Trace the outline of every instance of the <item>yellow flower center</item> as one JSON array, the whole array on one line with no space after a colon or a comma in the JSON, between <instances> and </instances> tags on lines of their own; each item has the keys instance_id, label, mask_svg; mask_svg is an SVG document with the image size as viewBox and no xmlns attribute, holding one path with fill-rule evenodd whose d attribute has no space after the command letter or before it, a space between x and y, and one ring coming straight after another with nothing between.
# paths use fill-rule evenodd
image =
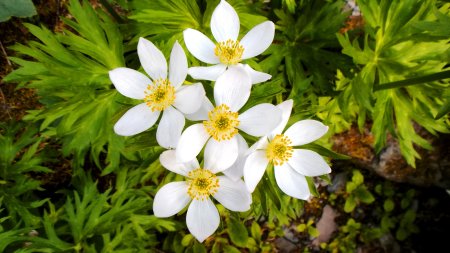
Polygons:
<instances>
[{"instance_id":1,"label":"yellow flower center","mask_svg":"<svg viewBox=\"0 0 450 253\"><path fill-rule=\"evenodd\" d=\"M289 160L292 156L292 147L290 146L291 142L288 137L285 136L281 134L278 134L271 140L267 146L266 153L266 155L269 161L270 161L275 165L282 165Z\"/></svg>"},{"instance_id":2,"label":"yellow flower center","mask_svg":"<svg viewBox=\"0 0 450 253\"><path fill-rule=\"evenodd\" d=\"M214 51L215 55L220 58L219 59L221 63L228 65L233 65L239 63L242 59L242 55L244 51L244 47L237 41L238 40L234 41L230 39L225 41L217 43Z\"/></svg>"},{"instance_id":3,"label":"yellow flower center","mask_svg":"<svg viewBox=\"0 0 450 253\"><path fill-rule=\"evenodd\" d=\"M216 107L208 113L209 120L202 122L205 128L209 135L217 141L228 140L235 136L238 132L237 126L238 126L240 122L238 119L238 112L232 112L228 106L223 104Z\"/></svg>"},{"instance_id":4,"label":"yellow flower center","mask_svg":"<svg viewBox=\"0 0 450 253\"><path fill-rule=\"evenodd\" d=\"M147 90L145 91L145 95L144 100L148 107L150 107L152 111L162 111L174 103L175 97L175 88L170 84L169 80L165 79L157 79L147 86Z\"/></svg>"},{"instance_id":5,"label":"yellow flower center","mask_svg":"<svg viewBox=\"0 0 450 253\"><path fill-rule=\"evenodd\" d=\"M201 200L205 200L211 195L215 194L219 187L219 181L216 175L207 169L198 168L193 170L188 173L188 194L192 199Z\"/></svg>"}]
</instances>

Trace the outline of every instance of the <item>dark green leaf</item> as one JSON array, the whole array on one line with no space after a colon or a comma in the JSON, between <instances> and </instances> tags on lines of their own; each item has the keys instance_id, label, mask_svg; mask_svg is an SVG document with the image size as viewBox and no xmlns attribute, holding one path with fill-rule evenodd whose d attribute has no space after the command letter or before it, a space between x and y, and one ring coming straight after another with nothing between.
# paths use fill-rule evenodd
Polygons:
<instances>
[{"instance_id":1,"label":"dark green leaf","mask_svg":"<svg viewBox=\"0 0 450 253\"><path fill-rule=\"evenodd\" d=\"M301 148L303 148L308 149L316 152L323 156L332 158L333 159L342 160L346 160L351 159L351 157L341 154L335 152L317 144L313 143L308 143L310 144L302 145Z\"/></svg>"},{"instance_id":2,"label":"dark green leaf","mask_svg":"<svg viewBox=\"0 0 450 253\"><path fill-rule=\"evenodd\" d=\"M383 205L383 207L386 212L390 212L394 209L395 205L392 199L386 199Z\"/></svg>"},{"instance_id":3,"label":"dark green leaf","mask_svg":"<svg viewBox=\"0 0 450 253\"><path fill-rule=\"evenodd\" d=\"M2 22L8 20L11 16L22 17L30 17L36 15L36 10L31 0L1 0L0 3L0 22Z\"/></svg>"},{"instance_id":4,"label":"dark green leaf","mask_svg":"<svg viewBox=\"0 0 450 253\"><path fill-rule=\"evenodd\" d=\"M367 190L365 186L360 186L353 192L358 199L362 202L366 204L370 204L374 202L375 200L375 199L371 193Z\"/></svg>"}]
</instances>

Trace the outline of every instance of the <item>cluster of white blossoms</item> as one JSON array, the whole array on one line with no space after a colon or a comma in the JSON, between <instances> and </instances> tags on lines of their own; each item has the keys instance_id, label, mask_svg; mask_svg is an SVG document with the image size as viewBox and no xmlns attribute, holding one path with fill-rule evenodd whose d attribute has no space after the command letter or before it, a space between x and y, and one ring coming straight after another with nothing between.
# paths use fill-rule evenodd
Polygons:
<instances>
[{"instance_id":1,"label":"cluster of white blossoms","mask_svg":"<svg viewBox=\"0 0 450 253\"><path fill-rule=\"evenodd\" d=\"M166 169L186 177L186 181L168 183L159 190L154 199L153 207L154 215L158 217L167 217L177 214L188 206L186 220L189 231L201 242L214 233L219 225L220 217L217 209L211 199L212 197L229 210L242 212L249 210L252 200L251 195L264 173L268 164L273 164L276 181L282 191L292 197L306 200L311 196L305 176L317 176L330 173L331 169L321 156L315 152L295 147L317 140L327 132L328 127L315 120L303 120L296 123L283 132L289 120L293 104L291 99L276 106L268 103L259 104L244 111L241 110L249 98L253 84L265 81L272 77L268 74L256 71L241 61L258 55L265 51L273 41L275 28L273 22L267 21L252 28L239 42L238 38L240 25L238 15L230 4L222 0L213 12L211 20L211 30L216 43L197 30L187 28L184 32L184 41L191 54L198 59L213 66L188 68L187 59L182 47L176 41L171 52L169 66L162 52L150 41L140 38L137 51L141 64L148 76L130 68L116 68L110 72L110 79L118 91L126 97L143 100L141 104L135 106L127 111L114 126L115 133L124 136L131 136L142 132L152 127L162 115L157 127L156 138L159 145L167 149L160 157L160 162ZM188 74L195 79L214 81L214 104L209 100L201 83L183 85ZM247 142L241 133L261 138L249 148ZM204 149L202 164L198 162L197 156ZM185 129L185 119L195 122Z\"/></svg>"}]
</instances>

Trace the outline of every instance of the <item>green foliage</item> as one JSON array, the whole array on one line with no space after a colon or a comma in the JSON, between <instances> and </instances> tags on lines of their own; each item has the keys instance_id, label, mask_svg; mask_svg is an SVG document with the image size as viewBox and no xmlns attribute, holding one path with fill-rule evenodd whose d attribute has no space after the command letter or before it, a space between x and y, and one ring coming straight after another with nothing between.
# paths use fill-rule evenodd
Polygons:
<instances>
[{"instance_id":1,"label":"green foliage","mask_svg":"<svg viewBox=\"0 0 450 253\"><path fill-rule=\"evenodd\" d=\"M352 57L355 64L356 73L348 85L338 98L342 100L341 104L341 110L346 111L346 105L355 101L358 105L360 110L359 117L364 118L358 121L361 128L367 114L373 121L372 130L375 137L375 147L378 152L385 146L387 130L399 140L402 153L410 165L415 166L415 159L420 157L415 150L413 144L429 149L430 145L427 141L417 134L413 122L417 123L431 133L448 132L448 123L446 119L435 120L434 116L443 105L445 101L442 95L442 90L449 87L446 81L439 82L427 80L425 84L406 86L383 90L381 84L437 73L445 69L447 64L449 48L448 37L442 36L446 31L439 31L435 33L423 30L424 27L428 27L432 24L440 27L443 22L448 22L448 4L444 4L441 9L437 10L433 0L421 1L417 0L399 1L380 0L376 1L357 1L366 22L364 27L365 37L358 39L353 39L347 34L338 34L338 38L343 48L342 52Z\"/></svg>"},{"instance_id":2,"label":"green foliage","mask_svg":"<svg viewBox=\"0 0 450 253\"><path fill-rule=\"evenodd\" d=\"M375 201L374 197L367 188L364 184L364 178L360 171L356 170L353 170L353 175L351 181L346 183L346 190L347 197L345 201L344 210L346 212L352 212L359 203L360 202L367 204L370 204Z\"/></svg>"},{"instance_id":3,"label":"green foliage","mask_svg":"<svg viewBox=\"0 0 450 253\"><path fill-rule=\"evenodd\" d=\"M296 228L298 232L303 233L301 232L306 232L313 238L315 238L319 236L319 231L313 226L314 222L311 218L307 223L299 224Z\"/></svg>"},{"instance_id":4,"label":"green foliage","mask_svg":"<svg viewBox=\"0 0 450 253\"><path fill-rule=\"evenodd\" d=\"M378 210L381 214L381 231L386 232L395 231L396 238L401 241L404 240L412 234L419 232L418 227L414 224L416 217L416 208L414 202L415 191L412 189L408 191L403 195L396 193L392 190L392 186L388 183L376 185L375 190L377 194L385 198L383 206L383 210Z\"/></svg>"},{"instance_id":5,"label":"green foliage","mask_svg":"<svg viewBox=\"0 0 450 253\"><path fill-rule=\"evenodd\" d=\"M239 219L234 218L231 216L227 221L228 233L230 236L231 241L236 245L240 247L244 247L247 245L248 239L248 233L246 228L242 222L241 223Z\"/></svg>"},{"instance_id":6,"label":"green foliage","mask_svg":"<svg viewBox=\"0 0 450 253\"><path fill-rule=\"evenodd\" d=\"M40 129L48 136L54 136L63 140L63 151L65 155L74 154L78 158L74 161L82 166L84 162L84 156L88 151L97 166L104 167L99 158L102 153L106 155L105 161L110 171L118 167L124 139L116 135L112 129L112 120L120 110L120 105L114 101L117 93L112 87L108 75L108 71L124 65L122 47L122 37L116 24L101 10L95 11L85 0L82 6L78 1L71 0L69 10L74 20L64 19L65 24L72 29L66 29L63 34L56 35L44 27L38 27L30 24L26 26L32 34L42 42L30 42L28 46L18 45L12 47L15 51L36 60L26 60L12 56L12 61L21 66L5 78L5 81L12 81L19 82L37 90L40 97L40 102L44 104L45 108L33 111L25 119L40 122Z\"/></svg>"},{"instance_id":7,"label":"green foliage","mask_svg":"<svg viewBox=\"0 0 450 253\"><path fill-rule=\"evenodd\" d=\"M335 78L336 70L350 64L349 58L336 52L341 49L334 34L338 32L347 17L347 13L342 13L342 8L345 3L344 1L299 1L294 15L292 9L294 5L286 1L290 11L285 11L281 9L275 9L274 14L278 17L276 39L281 42L273 45L269 49L267 58L260 62L262 69L267 71L275 77L281 75L286 85L290 90L288 97L294 99L294 104L298 112L302 112L306 116L311 116L311 109L318 104L318 96L333 93L331 83ZM332 15L333 19L326 18Z\"/></svg>"},{"instance_id":8,"label":"green foliage","mask_svg":"<svg viewBox=\"0 0 450 253\"><path fill-rule=\"evenodd\" d=\"M156 127L132 138L117 137L112 126L133 102L116 93L107 73L116 67L131 66L137 68L136 44L138 37L146 37L163 49L165 55L176 40L183 42L182 31L187 28L195 28L210 36L210 16L219 0L149 0L113 1L129 11L129 20L120 25L100 8L95 9L86 1L70 0L68 9L71 18L64 18L65 31L55 33L46 28L28 24L27 29L38 39L26 45L16 45L12 47L19 55L10 59L20 67L3 79L35 89L44 108L32 111L25 118L28 125L23 132L24 124L1 125L0 146L0 204L0 251L39 252L147 252L157 248L171 252L274 252L272 241L285 235L282 226L290 224L303 214L304 202L286 196L278 188L271 165L254 192L252 210L239 215L231 214L218 204L222 222L216 233L202 245L186 230L184 216L160 219L151 214L153 196L163 184L182 178L162 168L158 158L163 149L158 146L155 139ZM329 125L331 134L345 130L356 123L362 128L366 122L371 122L377 151L384 147L388 131L399 140L402 152L412 166L418 156L413 145L431 148L430 144L417 134L414 122L434 134L448 131L448 116L450 96L448 80L443 78L426 80L422 78L447 71L450 52L448 3L437 5L434 0L362 0L358 1L366 23L361 34L340 33L349 14L341 12L346 1L310 0L293 1L289 0L263 1L229 0L230 4L237 10L241 23L240 39L253 26L269 19L276 23L276 37L273 45L256 60L244 61L254 68L272 74L272 80L253 86L251 97L243 110L262 102L278 103L287 98L293 98L295 106L290 124L301 119L317 117ZM372 207L380 223L369 227L357 219L349 219L339 228L340 234L323 249L354 253L359 242L367 243L385 233L392 233L401 241L419 230L414 224L416 217L413 191L405 196L396 193L387 185L379 185L372 191L359 171L354 170L351 181L347 182L343 200L337 193L329 198L331 204L344 203L344 211L350 213ZM50 172L48 163L63 157L69 159L72 172L70 185L61 186L55 191L46 188L35 177ZM309 144L302 147L335 159L349 158L326 149L331 143ZM314 237L319 236L312 219L296 228ZM48 139L62 146L49 154L43 147ZM312 193L318 195L312 178L307 178ZM211 83L203 82L208 95L212 95ZM188 55L190 66L199 65L199 61ZM392 82L400 81L403 85L393 87ZM33 228L38 236L29 235ZM245 136L251 143L257 139Z\"/></svg>"},{"instance_id":9,"label":"green foliage","mask_svg":"<svg viewBox=\"0 0 450 253\"><path fill-rule=\"evenodd\" d=\"M36 10L31 0L2 0L0 3L0 22L2 22L6 21L12 17L10 16L23 17L30 17L36 15Z\"/></svg>"},{"instance_id":10,"label":"green foliage","mask_svg":"<svg viewBox=\"0 0 450 253\"><path fill-rule=\"evenodd\" d=\"M406 191L400 191L393 186L390 182L387 181L376 185L373 189L366 188L367 193L371 196L371 201L364 206L360 206L361 209L365 208L372 211L364 212L363 216L357 218L357 215L352 216L347 219L346 223L341 225L338 229L339 233L333 238L331 242L321 244L321 248L334 252L355 252L361 243L366 245L386 235L395 235L396 239L400 241L404 240L414 233L419 231L415 223L416 215L416 204L414 199L415 193L413 189ZM355 189L359 183L363 183L364 179L361 173L355 171L351 181L347 183L346 188ZM344 198L346 202L344 208L345 211L348 199L346 192L342 194L334 195L333 199L330 203L337 208L341 208L338 205L340 198ZM367 223L365 215L372 216L370 220L375 222ZM358 207L361 203L355 203Z\"/></svg>"},{"instance_id":11,"label":"green foliage","mask_svg":"<svg viewBox=\"0 0 450 253\"><path fill-rule=\"evenodd\" d=\"M174 37L174 40L169 43L171 46L175 40L181 40L183 30L189 28L198 29L201 25L202 15L199 7L196 1L190 1L186 0L178 1L171 0L167 1L161 0L145 0L143 1L132 1L131 6L134 11L132 15L129 18L137 21L138 35L143 37L152 36L157 41L163 41Z\"/></svg>"},{"instance_id":12,"label":"green foliage","mask_svg":"<svg viewBox=\"0 0 450 253\"><path fill-rule=\"evenodd\" d=\"M7 215L13 224L18 224L20 219L28 226L36 225L39 221L39 218L29 210L44 204L48 200L44 199L39 201L33 198L33 191L42 190L39 181L31 177L29 173L47 173L51 170L42 165L48 158L40 153L41 148L40 146L42 139L36 135L38 130L35 126L31 125L26 128L24 123L14 123L8 124L2 123L0 126L0 161L0 195L7 212Z\"/></svg>"}]
</instances>

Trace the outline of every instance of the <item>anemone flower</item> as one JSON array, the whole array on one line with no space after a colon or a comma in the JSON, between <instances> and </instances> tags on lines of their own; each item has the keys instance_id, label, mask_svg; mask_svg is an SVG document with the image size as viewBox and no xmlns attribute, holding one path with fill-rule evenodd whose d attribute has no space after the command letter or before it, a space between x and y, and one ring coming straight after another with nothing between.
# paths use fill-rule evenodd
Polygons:
<instances>
[{"instance_id":1,"label":"anemone flower","mask_svg":"<svg viewBox=\"0 0 450 253\"><path fill-rule=\"evenodd\" d=\"M137 50L139 58L143 68L150 78L138 71L128 68L120 67L109 72L109 76L116 89L124 96L135 99L143 100L143 103L137 105L127 111L118 121L114 127L114 131L118 134L124 136L131 136L142 132L148 129L154 125L162 112L162 116L157 129L156 137L160 146L167 148L175 148L180 134L184 128L185 120L184 114L191 114L198 110L201 105L205 92L203 86L199 83L188 85L182 85L187 75L187 68L188 70L186 55L177 41L175 43L171 52L170 59L169 72L167 69L167 63L165 58L161 51L151 42L140 37Z\"/></svg>"},{"instance_id":2,"label":"anemone flower","mask_svg":"<svg viewBox=\"0 0 450 253\"><path fill-rule=\"evenodd\" d=\"M239 17L233 7L227 1L222 0L213 12L211 19L211 30L215 40L217 43L212 42L209 38L199 31L194 29L186 29L183 33L186 46L192 55L201 61L210 64L214 64L213 66L201 67L191 67L188 72L194 79L215 81L228 67L232 67L238 65L244 67L251 77L252 84L263 82L271 78L271 75L253 70L249 65L239 63L243 60L251 58L260 54L266 50L271 44L274 38L275 28L274 23L270 21L264 22L252 28L239 42L238 38L240 27Z\"/></svg>"},{"instance_id":3,"label":"anemone flower","mask_svg":"<svg viewBox=\"0 0 450 253\"><path fill-rule=\"evenodd\" d=\"M305 200L309 198L310 194L309 188L305 176L312 177L330 173L331 169L322 157L315 152L304 149L294 149L293 147L310 143L320 138L328 131L328 127L318 121L312 120L302 120L297 122L290 127L283 133L283 130L286 126L290 116L293 104L292 100L288 100L276 106L282 110L282 118L281 122L271 134L262 138L250 148L251 152L248 156L243 169L244 179L249 191L253 192L256 186L261 179L268 164L270 163L274 165L275 178L278 185L283 192L292 197Z\"/></svg>"},{"instance_id":4,"label":"anemone flower","mask_svg":"<svg viewBox=\"0 0 450 253\"><path fill-rule=\"evenodd\" d=\"M202 242L214 232L218 228L220 221L219 213L210 197L214 198L226 208L232 211L244 212L250 209L251 200L251 196L242 180L236 181L231 180L225 176L216 176L221 170L211 163L215 158L208 156L212 154L205 154L204 166L201 167L196 158L187 163L176 163L175 150L169 150L162 153L160 157L160 161L163 166L169 170L178 174L186 177L188 181L172 182L164 185L157 193L154 199L153 206L154 215L158 217L169 217L176 214L185 208L189 204L186 217L187 226L190 232L198 241Z\"/></svg>"},{"instance_id":5,"label":"anemone flower","mask_svg":"<svg viewBox=\"0 0 450 253\"><path fill-rule=\"evenodd\" d=\"M236 161L238 154L238 146L239 130L253 136L263 136L268 134L278 125L281 120L281 110L272 104L266 103L259 104L251 108L240 114L238 111L242 108L247 101L250 95L251 80L246 71L241 68L232 68L223 73L216 81L214 89L214 97L216 106L214 107L208 99L204 99L204 103L196 113L185 116L192 120L203 120L203 122L192 125L185 129L181 136L176 149L177 158L181 162L187 162L195 158L200 152L206 142L205 152L207 159L213 159L217 167L223 170L229 167Z\"/></svg>"}]
</instances>

